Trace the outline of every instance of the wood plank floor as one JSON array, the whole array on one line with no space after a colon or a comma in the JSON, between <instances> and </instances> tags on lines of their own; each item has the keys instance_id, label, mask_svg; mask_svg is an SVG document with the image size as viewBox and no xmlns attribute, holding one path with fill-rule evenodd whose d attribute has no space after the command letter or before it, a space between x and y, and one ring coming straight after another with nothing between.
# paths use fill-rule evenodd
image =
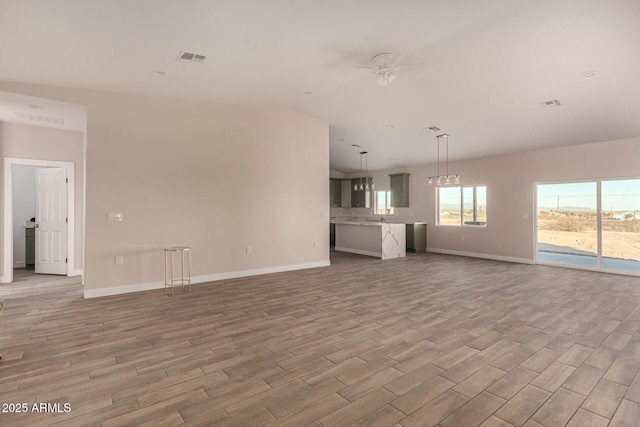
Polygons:
<instances>
[{"instance_id":1,"label":"wood plank floor","mask_svg":"<svg viewBox=\"0 0 640 427\"><path fill-rule=\"evenodd\" d=\"M345 426L540 427L631 426L640 424L640 278L432 254L411 254L406 258L383 261L357 255L332 253L332 267L194 285L193 290L169 296L160 291L84 300L78 279L17 273L14 284L0 286L5 308L0 320L0 404L0 425L7 426L242 426ZM61 404L58 412L35 413L33 403ZM27 403L27 413L14 413L18 403Z\"/></svg>"}]
</instances>

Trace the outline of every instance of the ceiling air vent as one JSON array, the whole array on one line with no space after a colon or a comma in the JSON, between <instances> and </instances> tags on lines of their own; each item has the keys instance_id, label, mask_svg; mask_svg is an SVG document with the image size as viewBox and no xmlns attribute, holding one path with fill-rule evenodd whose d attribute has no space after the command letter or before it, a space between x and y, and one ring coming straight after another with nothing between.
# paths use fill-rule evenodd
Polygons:
<instances>
[{"instance_id":1,"label":"ceiling air vent","mask_svg":"<svg viewBox=\"0 0 640 427\"><path fill-rule=\"evenodd\" d=\"M64 124L64 118L58 117L45 116L37 114L24 113L20 112L14 112L14 114L17 118L21 120L34 122L43 124L47 124L51 125L51 124L63 126Z\"/></svg>"},{"instance_id":2,"label":"ceiling air vent","mask_svg":"<svg viewBox=\"0 0 640 427\"><path fill-rule=\"evenodd\" d=\"M552 108L556 107L561 106L561 104L559 100L555 99L556 100L551 100L539 103L544 108Z\"/></svg>"},{"instance_id":3,"label":"ceiling air vent","mask_svg":"<svg viewBox=\"0 0 640 427\"><path fill-rule=\"evenodd\" d=\"M176 59L177 62L189 62L203 63L206 57L203 55L201 55L193 53L181 51Z\"/></svg>"}]
</instances>

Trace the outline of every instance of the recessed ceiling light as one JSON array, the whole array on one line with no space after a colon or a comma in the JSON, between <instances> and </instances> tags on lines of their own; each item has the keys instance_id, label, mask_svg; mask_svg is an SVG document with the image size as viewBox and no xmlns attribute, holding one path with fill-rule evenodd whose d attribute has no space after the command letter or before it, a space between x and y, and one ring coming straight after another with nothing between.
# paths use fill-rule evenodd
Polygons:
<instances>
[{"instance_id":1,"label":"recessed ceiling light","mask_svg":"<svg viewBox=\"0 0 640 427\"><path fill-rule=\"evenodd\" d=\"M160 70L154 70L150 73L156 76L166 76L168 73L164 71Z\"/></svg>"},{"instance_id":2,"label":"recessed ceiling light","mask_svg":"<svg viewBox=\"0 0 640 427\"><path fill-rule=\"evenodd\" d=\"M584 78L588 78L596 76L599 73L595 70L589 70L591 71L586 71L580 74L580 76Z\"/></svg>"},{"instance_id":3,"label":"recessed ceiling light","mask_svg":"<svg viewBox=\"0 0 640 427\"><path fill-rule=\"evenodd\" d=\"M396 161L399 159L395 158L390 158L391 161Z\"/></svg>"},{"instance_id":4,"label":"recessed ceiling light","mask_svg":"<svg viewBox=\"0 0 640 427\"><path fill-rule=\"evenodd\" d=\"M304 91L303 94L306 95L311 95L314 93L311 91Z\"/></svg>"},{"instance_id":5,"label":"recessed ceiling light","mask_svg":"<svg viewBox=\"0 0 640 427\"><path fill-rule=\"evenodd\" d=\"M437 132L441 131L441 128L440 128L436 126L429 126L431 127L426 127L425 129L430 131L433 132Z\"/></svg>"},{"instance_id":6,"label":"recessed ceiling light","mask_svg":"<svg viewBox=\"0 0 640 427\"><path fill-rule=\"evenodd\" d=\"M341 138L336 139L340 142L344 142L344 140L345 139Z\"/></svg>"},{"instance_id":7,"label":"recessed ceiling light","mask_svg":"<svg viewBox=\"0 0 640 427\"><path fill-rule=\"evenodd\" d=\"M393 129L395 126L392 124L387 124L386 127L388 129Z\"/></svg>"},{"instance_id":8,"label":"recessed ceiling light","mask_svg":"<svg viewBox=\"0 0 640 427\"><path fill-rule=\"evenodd\" d=\"M351 144L350 147L355 149L362 148L362 146L357 144Z\"/></svg>"},{"instance_id":9,"label":"recessed ceiling light","mask_svg":"<svg viewBox=\"0 0 640 427\"><path fill-rule=\"evenodd\" d=\"M29 105L29 108L36 109L44 109L45 107L41 105L36 104L33 104Z\"/></svg>"}]
</instances>

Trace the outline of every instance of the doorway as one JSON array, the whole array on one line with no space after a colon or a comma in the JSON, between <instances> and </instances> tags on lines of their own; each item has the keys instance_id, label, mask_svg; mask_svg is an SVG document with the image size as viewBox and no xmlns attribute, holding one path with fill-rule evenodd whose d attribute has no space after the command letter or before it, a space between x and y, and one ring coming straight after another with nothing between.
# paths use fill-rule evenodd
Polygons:
<instances>
[{"instance_id":1,"label":"doorway","mask_svg":"<svg viewBox=\"0 0 640 427\"><path fill-rule=\"evenodd\" d=\"M640 275L640 179L611 179L580 182L542 184L536 185L536 227L537 231L536 244L536 263L598 270L617 273Z\"/></svg>"},{"instance_id":2,"label":"doorway","mask_svg":"<svg viewBox=\"0 0 640 427\"><path fill-rule=\"evenodd\" d=\"M13 212L14 208L13 179L13 169L19 165L34 166L42 168L61 168L65 170L68 183L66 198L67 223L67 233L63 243L66 248L65 262L66 266L64 272L68 276L76 275L75 264L75 235L74 231L75 227L75 202L74 191L68 191L75 188L75 184L74 163L70 162L41 160L17 158L5 158L4 167L4 209L3 252L4 256L3 261L3 271L0 277L0 283L9 283L13 281L14 254L13 247L14 223Z\"/></svg>"}]
</instances>

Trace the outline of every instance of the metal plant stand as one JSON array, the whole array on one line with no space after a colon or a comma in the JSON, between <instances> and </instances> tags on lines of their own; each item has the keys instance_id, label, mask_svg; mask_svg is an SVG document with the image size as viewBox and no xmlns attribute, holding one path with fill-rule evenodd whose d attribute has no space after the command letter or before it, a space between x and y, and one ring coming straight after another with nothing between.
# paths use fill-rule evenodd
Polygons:
<instances>
[{"instance_id":1,"label":"metal plant stand","mask_svg":"<svg viewBox=\"0 0 640 427\"><path fill-rule=\"evenodd\" d=\"M164 249L165 253L165 292L170 288L172 295L174 285L182 285L183 289L188 285L188 290L191 290L191 247L172 247ZM174 257L180 262L180 268L178 272L174 266L175 262Z\"/></svg>"}]
</instances>

